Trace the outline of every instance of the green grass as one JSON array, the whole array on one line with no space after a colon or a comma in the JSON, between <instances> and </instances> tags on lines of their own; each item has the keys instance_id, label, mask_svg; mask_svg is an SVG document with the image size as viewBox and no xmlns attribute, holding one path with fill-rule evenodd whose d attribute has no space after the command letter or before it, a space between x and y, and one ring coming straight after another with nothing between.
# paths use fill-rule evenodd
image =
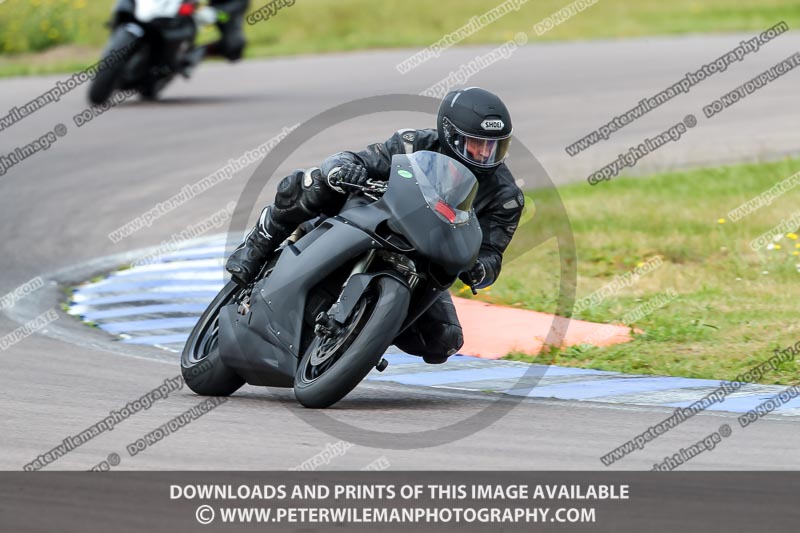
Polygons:
<instances>
[{"instance_id":1,"label":"green grass","mask_svg":"<svg viewBox=\"0 0 800 533\"><path fill-rule=\"evenodd\" d=\"M274 17L254 25L245 25L250 45L247 52L248 57L401 47L423 48L467 23L470 17L481 15L502 2L481 0L412 0L377 3L373 0L298 0L294 5L280 10ZM568 4L569 0L530 0L516 12L512 12L463 40L463 44L498 43L511 39L516 32L525 31L535 41L633 37L646 35L741 31L756 32L783 20L792 28L800 26L800 4L794 0L659 0L602 0L538 38L533 31L533 25ZM6 0L0 4L0 75L70 71L93 63L108 35L103 23L109 18L113 0ZM267 0L251 1L252 11L266 4ZM202 38L213 39L213 30L209 30Z\"/></svg>"},{"instance_id":2,"label":"green grass","mask_svg":"<svg viewBox=\"0 0 800 533\"><path fill-rule=\"evenodd\" d=\"M730 379L771 357L775 348L784 348L800 340L800 241L784 235L779 249L757 253L750 249L749 242L797 212L799 187L737 222L718 222L732 209L800 170L800 159L674 172L639 179L618 178L591 187L585 182L563 187L559 190L568 214L577 249L577 299L583 298L657 254L663 257L663 265L640 278L637 282L574 317L599 323L618 323L625 313L672 287L680 297L630 326L643 330L629 343L601 348L586 345L551 351L538 357L511 353L513 359L625 372L707 378ZM559 258L557 248L551 242L526 252L538 233L555 224L553 191L532 193L538 212L533 224L522 225L506 255L511 258L497 283L478 297L494 302L549 312L556 311ZM763 383L798 384L798 367L793 360L763 377Z\"/></svg>"}]
</instances>

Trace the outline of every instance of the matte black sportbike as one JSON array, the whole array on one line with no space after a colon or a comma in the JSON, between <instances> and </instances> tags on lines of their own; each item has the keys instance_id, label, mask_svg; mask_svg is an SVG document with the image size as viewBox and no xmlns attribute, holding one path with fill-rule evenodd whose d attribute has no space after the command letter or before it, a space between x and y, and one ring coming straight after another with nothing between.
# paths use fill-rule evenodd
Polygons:
<instances>
[{"instance_id":1,"label":"matte black sportbike","mask_svg":"<svg viewBox=\"0 0 800 533\"><path fill-rule=\"evenodd\" d=\"M188 76L191 69L201 58L201 49L195 48L194 44L198 26L213 23L219 13L210 7L200 7L198 0L119 0L116 6L111 23L112 33L104 51L98 71L89 88L89 101L98 105L109 99L115 90L136 90L146 99L155 99L160 91L179 73Z\"/></svg>"},{"instance_id":2,"label":"matte black sportbike","mask_svg":"<svg viewBox=\"0 0 800 533\"><path fill-rule=\"evenodd\" d=\"M245 289L230 281L206 309L188 339L181 358L182 374L189 388L200 395L229 396L245 383L261 386L293 387L297 400L306 407L325 408L339 401L357 386L373 367L383 372L388 363L382 356L398 334L416 319L476 261L483 235L472 206L479 185L474 175L458 161L434 152L421 151L408 155L394 155L389 182L369 180L361 190L350 195L339 215L303 224L265 264L255 282Z\"/></svg>"}]
</instances>

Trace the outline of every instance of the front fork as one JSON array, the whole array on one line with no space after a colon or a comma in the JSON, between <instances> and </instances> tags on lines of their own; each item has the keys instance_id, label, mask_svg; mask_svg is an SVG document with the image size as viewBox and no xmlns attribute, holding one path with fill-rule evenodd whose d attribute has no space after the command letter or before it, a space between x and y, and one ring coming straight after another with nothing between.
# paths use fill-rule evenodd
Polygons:
<instances>
[{"instance_id":1,"label":"front fork","mask_svg":"<svg viewBox=\"0 0 800 533\"><path fill-rule=\"evenodd\" d=\"M338 313L349 284L353 277L358 275L365 274L375 258L377 253L375 249L371 249L360 259L355 263L347 280L344 284L338 299L327 312L322 311L316 318L315 334L322 339L337 335L346 326L335 318ZM379 372L383 372L388 366L388 362L385 358L381 357L375 367ZM415 286L416 278L411 280ZM355 302L348 302L352 305Z\"/></svg>"},{"instance_id":2,"label":"front fork","mask_svg":"<svg viewBox=\"0 0 800 533\"><path fill-rule=\"evenodd\" d=\"M366 272L376 256L376 249L370 249L362 258L357 261L353 267L349 276L342 286L342 289L338 298L328 311L321 311L315 319L316 325L314 330L316 335L321 338L335 335L342 327L334 318L341 303L345 288L353 276Z\"/></svg>"},{"instance_id":3,"label":"front fork","mask_svg":"<svg viewBox=\"0 0 800 533\"><path fill-rule=\"evenodd\" d=\"M370 249L354 266L349 277L347 281L349 281L352 276L361 273L365 273L373 261L376 254L376 249ZM343 287L348 283L346 281Z\"/></svg>"}]
</instances>

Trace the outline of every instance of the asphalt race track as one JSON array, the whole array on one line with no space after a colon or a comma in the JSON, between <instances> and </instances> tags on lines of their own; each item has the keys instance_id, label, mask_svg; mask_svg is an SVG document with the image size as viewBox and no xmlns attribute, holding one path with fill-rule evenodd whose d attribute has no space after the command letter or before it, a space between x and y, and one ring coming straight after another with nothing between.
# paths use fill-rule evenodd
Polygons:
<instances>
[{"instance_id":1,"label":"asphalt race track","mask_svg":"<svg viewBox=\"0 0 800 533\"><path fill-rule=\"evenodd\" d=\"M393 66L415 51L376 52L202 65L189 84L179 80L167 90L161 103L126 102L78 128L72 118L86 109L85 86L0 133L0 155L10 152L64 123L68 132L46 151L34 155L0 176L0 215L4 246L0 262L0 294L6 294L35 276L80 282L117 265L94 259L156 245L237 199L255 165L116 244L109 233L287 127L304 121L333 106L358 98L390 93L419 93L489 48L456 48L403 76ZM52 463L48 469L89 469L115 452L121 457L120 469L289 469L328 449L343 449L338 441L348 436L344 423L369 431L393 432L396 436L367 439L333 456L323 469L360 469L377 460L396 469L603 469L600 457L669 415L672 410L526 398L489 425L483 418L446 428L488 407L500 413L509 401L487 393L450 391L369 381L324 415L301 408L289 392L248 387L201 418L131 458L125 447L203 400L186 390L176 391ZM631 146L694 113L699 123L682 138L640 161L633 172L722 162L775 158L800 152L800 110L796 105L798 74L792 71L709 120L702 115L702 107L800 49L800 33L786 33L762 49L573 158L563 148L633 105L736 46L745 35L527 46L469 79L467 85L482 85L501 94L514 114L516 138L535 154L556 184L581 180ZM54 307L59 319L0 353L2 469L17 469L179 373L174 356L151 347L122 345L61 312L62 290L50 283L0 315L0 336ZM800 467L796 450L800 441L796 417L766 417L742 429L733 414L708 412L696 416L614 464L612 468L645 469L729 423L733 436L685 465L686 469L776 469ZM433 117L394 113L347 121L299 149L279 171L316 164L329 153L381 140L399 128L432 126ZM0 112L26 104L65 76L0 80ZM274 180L264 189L259 205L272 195ZM512 158L508 164L523 181L527 169L515 167Z\"/></svg>"}]
</instances>

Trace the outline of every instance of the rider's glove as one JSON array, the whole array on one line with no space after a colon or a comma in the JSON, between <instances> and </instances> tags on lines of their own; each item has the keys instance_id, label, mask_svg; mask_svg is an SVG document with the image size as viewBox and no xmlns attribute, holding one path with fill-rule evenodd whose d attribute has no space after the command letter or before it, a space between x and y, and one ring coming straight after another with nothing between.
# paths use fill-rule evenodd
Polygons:
<instances>
[{"instance_id":1,"label":"rider's glove","mask_svg":"<svg viewBox=\"0 0 800 533\"><path fill-rule=\"evenodd\" d=\"M361 165L353 163L346 163L341 166L336 167L329 172L327 176L327 180L329 185L336 190L341 191L341 187L350 186L354 188L361 188L366 186L368 178L367 169Z\"/></svg>"},{"instance_id":2,"label":"rider's glove","mask_svg":"<svg viewBox=\"0 0 800 533\"><path fill-rule=\"evenodd\" d=\"M484 280L486 276L486 271L485 267L481 261L478 259L470 270L463 272L459 275L459 279L465 284L471 287L479 286Z\"/></svg>"}]
</instances>

